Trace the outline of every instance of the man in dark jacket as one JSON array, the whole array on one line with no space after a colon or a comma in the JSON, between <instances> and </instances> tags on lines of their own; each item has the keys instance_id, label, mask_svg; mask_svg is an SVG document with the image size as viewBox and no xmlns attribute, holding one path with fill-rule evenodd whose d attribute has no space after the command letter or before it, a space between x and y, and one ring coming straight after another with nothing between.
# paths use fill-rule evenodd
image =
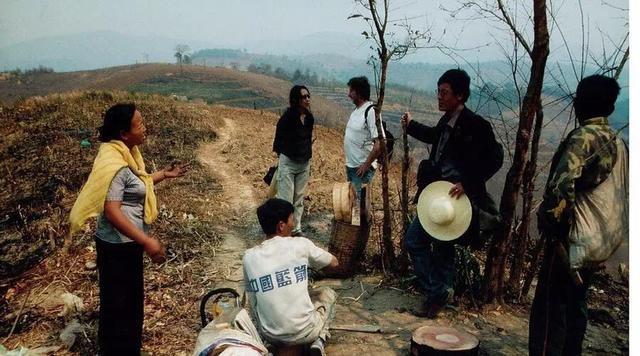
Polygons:
<instances>
[{"instance_id":1,"label":"man in dark jacket","mask_svg":"<svg viewBox=\"0 0 640 356\"><path fill-rule=\"evenodd\" d=\"M473 215L471 227L459 241L472 241L478 238L479 226L478 216L480 211L496 213L494 204L487 192L485 184L502 166L503 156L502 147L496 140L490 123L467 108L465 104L470 94L470 78L464 70L454 69L445 72L439 79L437 94L439 109L445 113L434 128L411 120L411 113L405 113L400 121L409 135L432 146L428 159L421 162L418 172L418 195L427 184L440 180L445 180L455 184L448 194L456 198L466 194L473 205ZM437 240L427 234L416 218L408 229L404 241L407 251L411 257L418 282L424 288L426 299L422 309L416 311L416 315L434 318L453 295L453 282L455 274L454 259L455 255L454 242L445 242Z\"/></svg>"}]
</instances>

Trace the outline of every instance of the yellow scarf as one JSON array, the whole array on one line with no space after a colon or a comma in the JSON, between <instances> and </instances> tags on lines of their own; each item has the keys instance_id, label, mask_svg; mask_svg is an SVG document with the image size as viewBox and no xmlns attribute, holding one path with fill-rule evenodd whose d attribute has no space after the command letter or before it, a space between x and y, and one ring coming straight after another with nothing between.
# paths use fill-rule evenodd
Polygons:
<instances>
[{"instance_id":1,"label":"yellow scarf","mask_svg":"<svg viewBox=\"0 0 640 356\"><path fill-rule=\"evenodd\" d=\"M128 167L145 183L146 191L144 209L144 222L149 224L155 220L158 214L157 204L152 176L145 171L145 165L141 153L136 145L130 150L122 141L113 140L109 142L101 144L90 174L86 182L78 196L70 213L70 234L72 235L80 230L87 219L98 216L103 211L107 192L116 173L123 167Z\"/></svg>"}]
</instances>

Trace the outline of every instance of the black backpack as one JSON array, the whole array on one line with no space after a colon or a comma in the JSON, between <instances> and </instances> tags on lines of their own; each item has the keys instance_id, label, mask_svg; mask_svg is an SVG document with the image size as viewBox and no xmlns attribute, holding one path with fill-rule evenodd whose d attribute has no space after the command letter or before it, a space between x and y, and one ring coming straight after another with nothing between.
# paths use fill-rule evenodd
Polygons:
<instances>
[{"instance_id":1,"label":"black backpack","mask_svg":"<svg viewBox=\"0 0 640 356\"><path fill-rule=\"evenodd\" d=\"M391 160L393 152L395 142L395 138L391 132L387 130L387 128L386 121L382 120L382 128L383 128L386 139L386 146L387 150L388 160ZM365 111L365 126L369 131L368 124L368 119L367 121L369 111L377 105L373 104L372 103Z\"/></svg>"}]
</instances>

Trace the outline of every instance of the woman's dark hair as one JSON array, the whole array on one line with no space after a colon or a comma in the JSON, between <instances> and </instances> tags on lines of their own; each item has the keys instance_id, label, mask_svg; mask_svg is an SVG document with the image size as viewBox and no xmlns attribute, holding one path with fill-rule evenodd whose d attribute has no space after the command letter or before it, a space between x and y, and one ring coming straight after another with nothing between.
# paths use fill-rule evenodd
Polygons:
<instances>
[{"instance_id":1,"label":"woman's dark hair","mask_svg":"<svg viewBox=\"0 0 640 356\"><path fill-rule=\"evenodd\" d=\"M350 88L354 90L362 99L366 101L370 100L370 85L367 78L364 75L359 77L354 77L349 80L347 84Z\"/></svg>"},{"instance_id":2,"label":"woman's dark hair","mask_svg":"<svg viewBox=\"0 0 640 356\"><path fill-rule=\"evenodd\" d=\"M128 132L131 128L132 119L136 110L136 107L134 103L118 103L107 110L104 115L103 124L98 130L99 132L99 140L102 142L108 142L112 140L119 140L123 131Z\"/></svg>"},{"instance_id":3,"label":"woman's dark hair","mask_svg":"<svg viewBox=\"0 0 640 356\"><path fill-rule=\"evenodd\" d=\"M293 214L294 209L292 204L284 200L276 198L271 198L257 208L257 213L258 219L263 231L267 235L271 235L276 233L278 223L288 221L290 215Z\"/></svg>"},{"instance_id":4,"label":"woman's dark hair","mask_svg":"<svg viewBox=\"0 0 640 356\"><path fill-rule=\"evenodd\" d=\"M468 74L463 70L459 69L452 69L445 72L438 80L437 85L440 86L441 84L448 83L451 87L455 95L461 95L463 98L463 102L466 102L470 95L470 78Z\"/></svg>"},{"instance_id":5,"label":"woman's dark hair","mask_svg":"<svg viewBox=\"0 0 640 356\"><path fill-rule=\"evenodd\" d=\"M305 90L309 91L307 87L303 85L296 85L291 88L289 95L289 99L290 109L295 109L299 107L300 103L300 101L302 98L301 90Z\"/></svg>"},{"instance_id":6,"label":"woman's dark hair","mask_svg":"<svg viewBox=\"0 0 640 356\"><path fill-rule=\"evenodd\" d=\"M574 101L574 106L576 114L579 120L583 120L603 116L609 116L615 109L615 104L621 88L615 79L602 75L593 75L583 78L578 84Z\"/></svg>"}]
</instances>

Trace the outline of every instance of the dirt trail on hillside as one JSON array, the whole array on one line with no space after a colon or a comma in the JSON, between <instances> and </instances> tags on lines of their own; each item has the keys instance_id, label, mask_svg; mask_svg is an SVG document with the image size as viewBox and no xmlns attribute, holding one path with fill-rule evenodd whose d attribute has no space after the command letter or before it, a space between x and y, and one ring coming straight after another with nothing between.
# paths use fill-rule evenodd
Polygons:
<instances>
[{"instance_id":1,"label":"dirt trail on hillside","mask_svg":"<svg viewBox=\"0 0 640 356\"><path fill-rule=\"evenodd\" d=\"M219 287L230 287L242 292L243 288L242 255L247 246L246 240L240 236L241 229L237 222L246 221L257 205L255 196L251 186L247 179L234 168L230 163L231 158L229 154L231 146L231 138L236 132L237 127L233 120L227 118L223 118L225 126L216 128L218 139L214 142L202 146L198 152L198 160L207 166L212 174L218 179L223 188L223 200L221 204L229 213L228 225L220 227L223 241L214 258L214 263L219 266L226 266L226 271L217 282Z\"/></svg>"}]
</instances>

